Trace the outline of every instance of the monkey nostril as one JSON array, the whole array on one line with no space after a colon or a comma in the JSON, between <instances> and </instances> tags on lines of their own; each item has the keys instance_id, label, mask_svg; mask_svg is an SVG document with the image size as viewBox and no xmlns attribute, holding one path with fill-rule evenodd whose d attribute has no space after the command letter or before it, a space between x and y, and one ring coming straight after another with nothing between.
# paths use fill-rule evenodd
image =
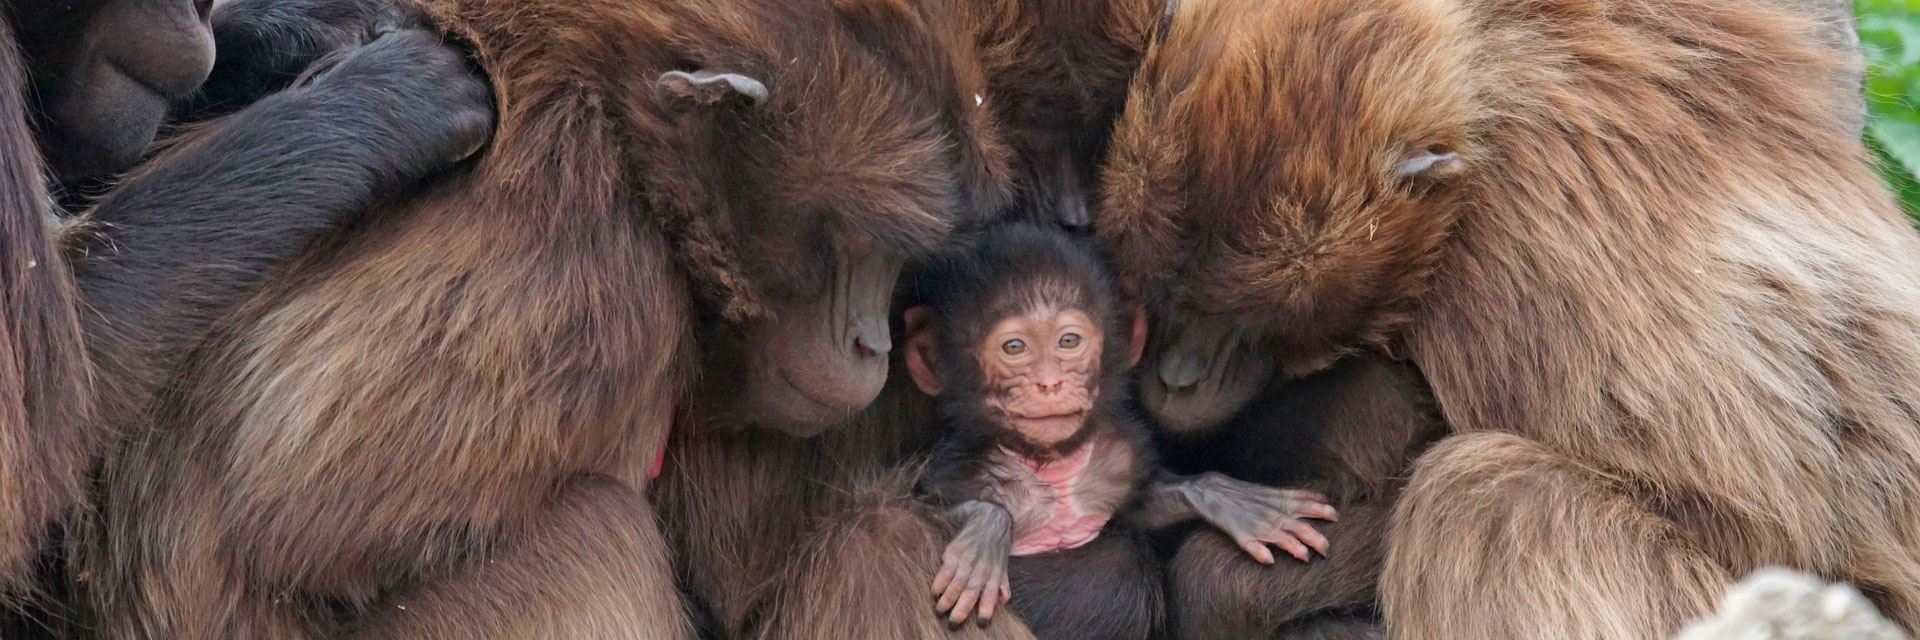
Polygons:
<instances>
[{"instance_id":1,"label":"monkey nostril","mask_svg":"<svg viewBox=\"0 0 1920 640\"><path fill-rule=\"evenodd\" d=\"M883 332L877 335L871 335L863 334L854 336L853 348L856 355L865 358L884 356L892 350L891 338Z\"/></svg>"}]
</instances>

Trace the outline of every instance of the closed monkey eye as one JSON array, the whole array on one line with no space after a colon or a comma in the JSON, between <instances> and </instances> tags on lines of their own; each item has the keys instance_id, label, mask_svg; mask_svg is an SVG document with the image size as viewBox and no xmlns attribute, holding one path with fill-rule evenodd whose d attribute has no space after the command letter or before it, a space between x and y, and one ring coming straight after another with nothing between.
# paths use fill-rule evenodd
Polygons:
<instances>
[{"instance_id":1,"label":"closed monkey eye","mask_svg":"<svg viewBox=\"0 0 1920 640\"><path fill-rule=\"evenodd\" d=\"M1023 340L1017 339L1012 339L1002 344L1001 350L1008 355L1019 355L1025 352L1027 347Z\"/></svg>"}]
</instances>

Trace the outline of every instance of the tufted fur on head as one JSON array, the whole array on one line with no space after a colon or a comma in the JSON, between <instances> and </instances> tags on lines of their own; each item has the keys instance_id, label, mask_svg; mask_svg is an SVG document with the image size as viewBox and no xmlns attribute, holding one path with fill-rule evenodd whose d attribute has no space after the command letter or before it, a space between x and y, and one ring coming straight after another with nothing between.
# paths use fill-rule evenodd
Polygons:
<instances>
[{"instance_id":1,"label":"tufted fur on head","mask_svg":"<svg viewBox=\"0 0 1920 640\"><path fill-rule=\"evenodd\" d=\"M860 234L900 252L922 251L955 227L979 222L1009 199L1003 145L972 97L983 90L978 69L941 24L945 9L937 2L911 3L900 0L764 1L633 2L601 0L559 3L519 3L478 0L419 0L438 23L468 44L495 81L502 119L483 172L527 190L551 191L556 206L600 206L626 193L640 216L675 237L678 262L707 308L737 323L767 315L769 298L799 294L819 280L814 264L821 242L835 233ZM715 100L687 94L684 80L702 71L757 83L760 96L750 101ZM551 135L559 128L596 136L606 145L583 145ZM606 155L583 156L582 148L605 148Z\"/></svg>"},{"instance_id":2,"label":"tufted fur on head","mask_svg":"<svg viewBox=\"0 0 1920 640\"><path fill-rule=\"evenodd\" d=\"M1282 370L1297 375L1315 370L1354 347L1383 344L1408 318L1457 211L1458 192L1437 187L1475 161L1474 134L1487 117L1480 94L1486 81L1471 65L1474 45L1460 12L1436 2L1350 4L1306 3L1282 12L1250 3L1201 1L1173 6L1167 29L1155 37L1130 96L1104 176L1106 191L1098 233L1160 308L1194 316L1225 315L1276 340ZM1409 34L1394 38L1365 37L1372 33ZM1285 61L1309 59L1323 63L1299 66Z\"/></svg>"}]
</instances>

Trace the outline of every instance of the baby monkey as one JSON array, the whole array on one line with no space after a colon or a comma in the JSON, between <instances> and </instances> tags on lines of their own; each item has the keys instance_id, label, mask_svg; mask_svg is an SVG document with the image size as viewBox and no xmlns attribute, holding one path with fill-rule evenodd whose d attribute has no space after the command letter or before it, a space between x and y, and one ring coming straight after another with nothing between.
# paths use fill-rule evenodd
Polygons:
<instances>
[{"instance_id":1,"label":"baby monkey","mask_svg":"<svg viewBox=\"0 0 1920 640\"><path fill-rule=\"evenodd\" d=\"M1042 625L1062 627L1061 637L1090 635L1094 627L1059 619L1055 625L1034 620L1029 607L1096 626L1116 611L1139 610L1138 603L1083 602L1098 597L1115 572L1098 564L1145 562L1146 545L1120 546L1128 551L1089 555L1095 560L1052 563L1049 572L1084 573L1076 580L1048 579L1031 593L1021 584L1019 563L1091 544L1106 531L1119 537L1199 518L1229 535L1259 563L1273 564L1272 544L1305 562L1313 549L1326 553L1326 539L1303 519L1333 520L1337 514L1318 493L1271 488L1212 474L1188 477L1171 475L1158 467L1147 428L1127 409L1127 372L1140 359L1146 336L1145 314L1132 308L1122 318L1111 277L1089 249L1059 230L1028 225L1010 225L991 229L971 252L943 263L923 281L928 302L907 311L907 367L917 387L936 398L938 435L922 488L945 505L958 528L932 586L940 610L955 624L977 617L983 623L1022 586L1017 610L1043 639ZM1160 591L1156 580L1145 599L1157 605ZM1116 637L1114 631L1102 630L1097 637Z\"/></svg>"}]
</instances>

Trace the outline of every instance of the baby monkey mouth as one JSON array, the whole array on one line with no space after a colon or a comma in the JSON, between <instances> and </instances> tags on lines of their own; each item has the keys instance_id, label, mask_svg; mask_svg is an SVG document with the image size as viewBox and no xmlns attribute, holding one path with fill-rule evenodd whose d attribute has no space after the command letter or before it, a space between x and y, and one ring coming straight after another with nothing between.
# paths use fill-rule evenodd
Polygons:
<instances>
[{"instance_id":1,"label":"baby monkey mouth","mask_svg":"<svg viewBox=\"0 0 1920 640\"><path fill-rule=\"evenodd\" d=\"M1036 444L1050 445L1069 440L1076 434L1087 416L1087 411L1082 409L1072 411L1031 415L1010 414L1008 418L1012 425L1026 439Z\"/></svg>"}]
</instances>

